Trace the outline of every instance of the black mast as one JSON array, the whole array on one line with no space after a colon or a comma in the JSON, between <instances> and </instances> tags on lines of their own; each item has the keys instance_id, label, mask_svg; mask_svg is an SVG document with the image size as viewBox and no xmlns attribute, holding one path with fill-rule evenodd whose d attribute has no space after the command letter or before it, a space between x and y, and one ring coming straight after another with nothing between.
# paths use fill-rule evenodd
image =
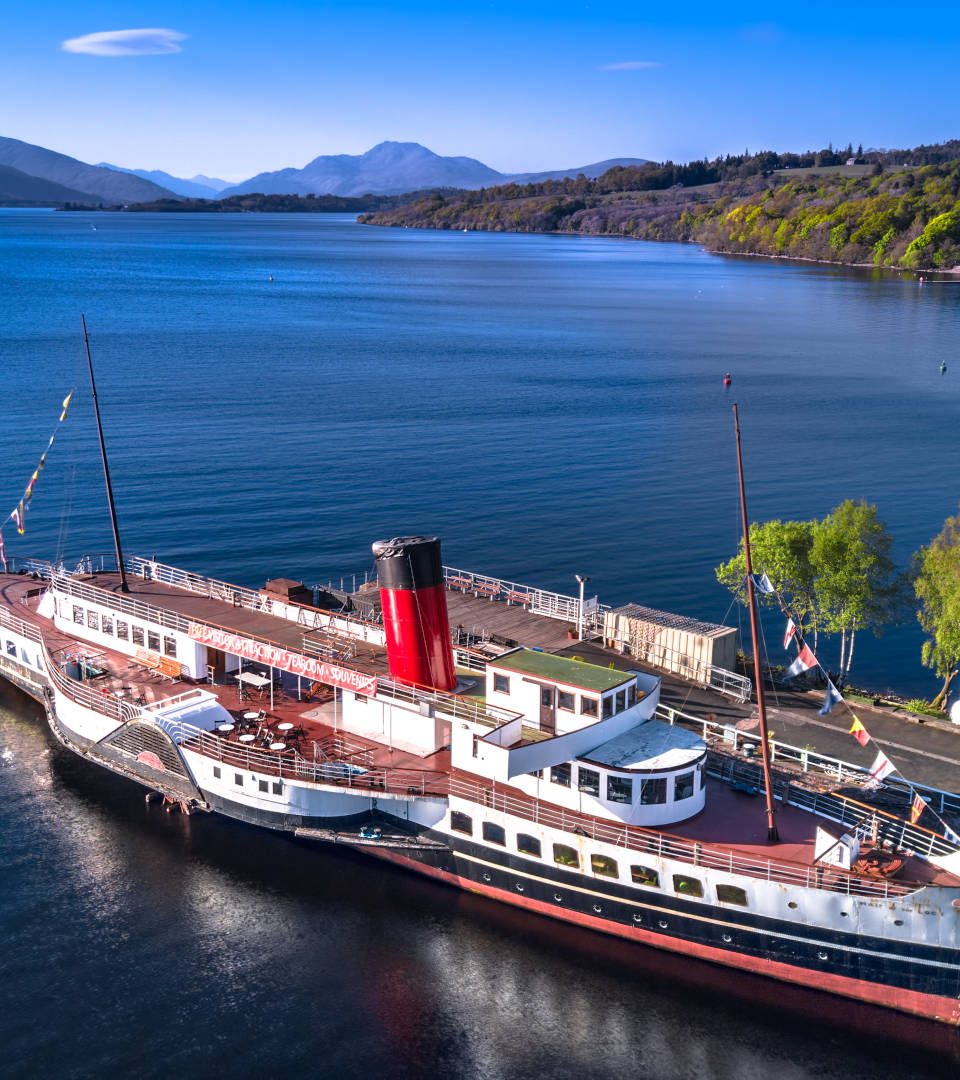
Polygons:
<instances>
[{"instance_id":1,"label":"black mast","mask_svg":"<svg viewBox=\"0 0 960 1080\"><path fill-rule=\"evenodd\" d=\"M762 765L764 781L767 821L767 838L769 842L779 842L779 836L775 818L775 812L770 764L770 753L766 717L763 676L759 644L758 623L753 576L741 448L738 407L734 402L733 409L735 424L738 471L745 560L746 580L750 618L755 681L760 731Z\"/></svg>"},{"instance_id":2,"label":"black mast","mask_svg":"<svg viewBox=\"0 0 960 1080\"><path fill-rule=\"evenodd\" d=\"M81 319L92 394L109 510L113 534L115 551L120 578L120 588L123 593L129 592L125 571L116 512L102 427L94 375L90 345L85 316L81 313Z\"/></svg>"}]
</instances>

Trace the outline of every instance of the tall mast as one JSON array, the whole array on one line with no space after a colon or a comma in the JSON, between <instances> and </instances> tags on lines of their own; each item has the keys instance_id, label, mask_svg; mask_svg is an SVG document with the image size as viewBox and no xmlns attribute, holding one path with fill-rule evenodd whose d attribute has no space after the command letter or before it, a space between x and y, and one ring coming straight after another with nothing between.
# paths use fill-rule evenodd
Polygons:
<instances>
[{"instance_id":1,"label":"tall mast","mask_svg":"<svg viewBox=\"0 0 960 1080\"><path fill-rule=\"evenodd\" d=\"M94 375L90 345L85 316L81 313L81 319L98 435L110 516L114 541L114 545L120 578L121 592L128 593L129 589L125 572L115 505L107 458Z\"/></svg>"},{"instance_id":2,"label":"tall mast","mask_svg":"<svg viewBox=\"0 0 960 1080\"><path fill-rule=\"evenodd\" d=\"M763 677L759 642L757 610L753 577L741 447L738 407L734 402L733 407L735 426L740 499L745 560L746 580L751 631L755 681L760 731L762 765L764 780L767 822L767 838L769 842L779 842L779 836L775 818L775 812L770 764L770 752L766 716Z\"/></svg>"}]
</instances>

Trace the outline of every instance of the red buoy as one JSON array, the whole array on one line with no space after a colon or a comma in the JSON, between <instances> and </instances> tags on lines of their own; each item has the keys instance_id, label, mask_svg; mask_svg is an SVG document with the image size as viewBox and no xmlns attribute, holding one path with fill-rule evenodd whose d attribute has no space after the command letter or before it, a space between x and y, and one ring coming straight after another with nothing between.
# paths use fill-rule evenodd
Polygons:
<instances>
[{"instance_id":1,"label":"red buoy","mask_svg":"<svg viewBox=\"0 0 960 1080\"><path fill-rule=\"evenodd\" d=\"M731 375L728 371L724 376L723 381L723 385L728 388L732 383L732 379Z\"/></svg>"}]
</instances>

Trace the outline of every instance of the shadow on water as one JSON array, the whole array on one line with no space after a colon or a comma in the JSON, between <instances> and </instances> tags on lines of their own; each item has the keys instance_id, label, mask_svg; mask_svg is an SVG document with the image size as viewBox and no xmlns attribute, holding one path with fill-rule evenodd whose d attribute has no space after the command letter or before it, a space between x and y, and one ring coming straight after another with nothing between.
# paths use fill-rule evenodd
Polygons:
<instances>
[{"instance_id":1,"label":"shadow on water","mask_svg":"<svg viewBox=\"0 0 960 1080\"><path fill-rule=\"evenodd\" d=\"M7 866L0 975L7 990L15 986L21 1015L44 1015L43 1040L7 1009L0 1016L0 1036L25 1076L45 1071L73 1077L134 1070L138 1075L272 1075L282 1071L326 1076L599 1077L768 1077L902 1077L955 1075L960 1059L956 1031L607 938L459 892L339 849L321 848L216 817L174 817L145 804L142 791L53 745L36 706L5 694L0 700L0 742L14 757L0 772L5 812L0 831L0 855Z\"/></svg>"}]
</instances>

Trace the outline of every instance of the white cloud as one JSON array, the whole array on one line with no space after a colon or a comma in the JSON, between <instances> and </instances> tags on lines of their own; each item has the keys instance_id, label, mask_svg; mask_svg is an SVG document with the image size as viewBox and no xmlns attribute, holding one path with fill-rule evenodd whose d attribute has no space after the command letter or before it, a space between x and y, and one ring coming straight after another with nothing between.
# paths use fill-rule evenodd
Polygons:
<instances>
[{"instance_id":1,"label":"white cloud","mask_svg":"<svg viewBox=\"0 0 960 1080\"><path fill-rule=\"evenodd\" d=\"M628 71L649 70L663 67L662 63L654 61L626 61L603 65L599 70L606 71Z\"/></svg>"},{"instance_id":2,"label":"white cloud","mask_svg":"<svg viewBox=\"0 0 960 1080\"><path fill-rule=\"evenodd\" d=\"M170 54L182 51L179 43L188 36L176 30L161 28L146 28L97 32L66 40L61 45L61 49L67 52L109 57L124 56Z\"/></svg>"}]
</instances>

